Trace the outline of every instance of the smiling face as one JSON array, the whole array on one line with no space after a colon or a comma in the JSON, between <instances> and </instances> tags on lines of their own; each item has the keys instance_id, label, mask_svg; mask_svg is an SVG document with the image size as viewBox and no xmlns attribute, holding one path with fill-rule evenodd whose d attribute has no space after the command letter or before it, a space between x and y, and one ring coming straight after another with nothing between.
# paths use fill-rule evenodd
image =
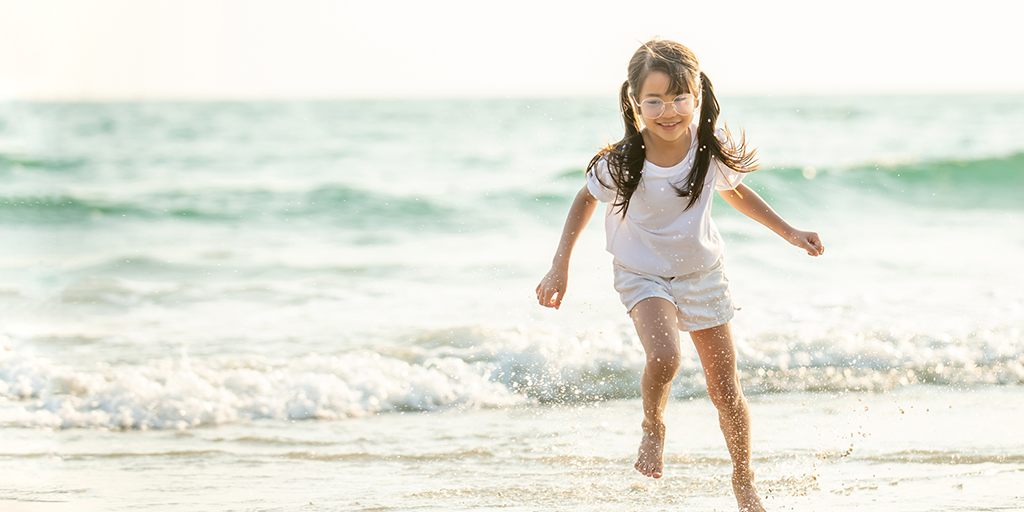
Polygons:
<instances>
[{"instance_id":1,"label":"smiling face","mask_svg":"<svg viewBox=\"0 0 1024 512\"><path fill-rule=\"evenodd\" d=\"M648 134L664 142L689 144L689 139L682 138L689 135L688 128L693 121L696 110L686 115L680 115L673 106L673 102L682 95L690 94L687 90L672 90L672 82L668 74L662 71L653 70L648 75L640 88L639 93L635 99L638 105L649 99L659 99L666 104L661 116L654 119L643 117L639 107L634 107L638 119L642 119Z\"/></svg>"}]
</instances>

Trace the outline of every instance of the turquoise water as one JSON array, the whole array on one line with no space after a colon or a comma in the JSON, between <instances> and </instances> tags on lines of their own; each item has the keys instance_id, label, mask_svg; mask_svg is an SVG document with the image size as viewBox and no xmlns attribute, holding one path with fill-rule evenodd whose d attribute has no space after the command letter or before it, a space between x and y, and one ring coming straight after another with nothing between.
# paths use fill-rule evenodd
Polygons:
<instances>
[{"instance_id":1,"label":"turquoise water","mask_svg":"<svg viewBox=\"0 0 1024 512\"><path fill-rule=\"evenodd\" d=\"M558 313L535 305L532 291L550 261L569 202L582 183L582 169L598 147L621 133L613 98L585 100L536 99L193 103L0 103L0 456L8 468L30 468L39 483L0 487L0 500L23 504L37 498L83 509L114 510L140 503L182 510L203 502L211 509L298 510L308 501L324 501L323 510L499 507L633 510L623 491L650 505L729 509L724 445L711 425L697 354L690 348L673 388L675 423L691 433L670 440L670 468L678 479L652 483L629 473L639 425L638 384L643 354L613 289L599 220L587 228L574 256L568 297ZM777 509L833 510L887 496L883 510L908 510L897 496L909 491L924 510L980 510L1023 505L1005 481L1022 483L1019 430L993 428L980 443L967 425L986 414L1019 424L1024 362L1024 273L1018 269L1024 250L1024 95L983 96L723 98L723 118L758 146L762 169L746 178L791 224L820 232L828 248L824 258L811 259L719 201L713 214L724 237L733 295L742 308L734 321L744 389L755 403L756 450ZM880 415L869 422L858 448L815 480L799 479L850 443L830 434L814 442L793 432L809 426L830 432L855 401L922 408L971 404L970 417L948 412L925 442L891 424L907 416ZM126 484L125 496L96 474L118 474L177 475L169 485ZM238 492L219 495L187 477L197 465ZM404 483L382 494L371 484L394 469ZM959 482L971 505L940 501L967 473Z\"/></svg>"}]
</instances>

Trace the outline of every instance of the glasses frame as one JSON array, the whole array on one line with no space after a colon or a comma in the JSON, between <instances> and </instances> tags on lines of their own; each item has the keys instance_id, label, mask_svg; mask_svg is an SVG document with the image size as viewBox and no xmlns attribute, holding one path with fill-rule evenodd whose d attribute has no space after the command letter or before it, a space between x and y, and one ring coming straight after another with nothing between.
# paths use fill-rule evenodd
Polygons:
<instances>
[{"instance_id":1,"label":"glasses frame","mask_svg":"<svg viewBox=\"0 0 1024 512\"><path fill-rule=\"evenodd\" d=\"M643 113L643 106L630 94L630 99L639 111L641 116L648 119L657 119L663 116L666 111L666 105L671 103L673 110L677 115L684 116L691 114L696 111L699 102L699 98L690 93L684 93L686 94L679 95L669 103L659 98L646 98L649 99L656 99L662 102L662 107L660 113L654 117L650 117ZM694 102L693 111L687 114L682 113L675 107L676 99L682 96L688 96L692 98Z\"/></svg>"}]
</instances>

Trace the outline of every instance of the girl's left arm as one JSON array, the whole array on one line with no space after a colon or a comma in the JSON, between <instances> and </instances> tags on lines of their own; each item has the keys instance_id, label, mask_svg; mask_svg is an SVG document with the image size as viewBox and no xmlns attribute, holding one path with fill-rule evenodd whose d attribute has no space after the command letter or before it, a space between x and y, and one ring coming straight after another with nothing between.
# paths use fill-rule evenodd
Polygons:
<instances>
[{"instance_id":1,"label":"girl's left arm","mask_svg":"<svg viewBox=\"0 0 1024 512\"><path fill-rule=\"evenodd\" d=\"M805 249L810 256L818 256L824 253L824 246L816 232L797 230L783 219L755 192L746 185L741 183L732 190L722 190L718 193L733 207L740 212L764 225L795 246Z\"/></svg>"}]
</instances>

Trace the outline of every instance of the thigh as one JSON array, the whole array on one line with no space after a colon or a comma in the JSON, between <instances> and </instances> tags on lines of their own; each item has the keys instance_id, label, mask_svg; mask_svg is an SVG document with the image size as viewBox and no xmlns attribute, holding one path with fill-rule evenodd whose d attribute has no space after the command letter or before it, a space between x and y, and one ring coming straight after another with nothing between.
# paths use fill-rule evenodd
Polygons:
<instances>
[{"instance_id":1,"label":"thigh","mask_svg":"<svg viewBox=\"0 0 1024 512\"><path fill-rule=\"evenodd\" d=\"M713 393L721 389L723 385L727 386L736 383L737 374L736 363L737 358L731 330L731 326L728 322L718 326L689 332L701 361L709 391Z\"/></svg>"},{"instance_id":2,"label":"thigh","mask_svg":"<svg viewBox=\"0 0 1024 512\"><path fill-rule=\"evenodd\" d=\"M648 357L655 353L667 350L678 353L679 349L679 333L676 306L668 300L658 297L649 297L636 304L629 313Z\"/></svg>"}]
</instances>

